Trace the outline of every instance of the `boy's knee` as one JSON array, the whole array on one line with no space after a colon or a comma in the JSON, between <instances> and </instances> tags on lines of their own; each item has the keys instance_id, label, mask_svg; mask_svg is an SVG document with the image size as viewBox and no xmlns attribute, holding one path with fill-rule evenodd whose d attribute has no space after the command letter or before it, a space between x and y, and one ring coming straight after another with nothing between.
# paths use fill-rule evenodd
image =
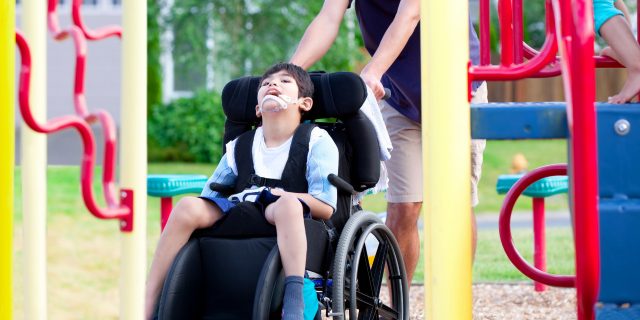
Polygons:
<instances>
[{"instance_id":1,"label":"boy's knee","mask_svg":"<svg viewBox=\"0 0 640 320\"><path fill-rule=\"evenodd\" d=\"M170 219L177 223L181 225L196 226L202 218L205 213L202 209L202 199L194 197L183 197L177 204L171 214Z\"/></svg>"},{"instance_id":2,"label":"boy's knee","mask_svg":"<svg viewBox=\"0 0 640 320\"><path fill-rule=\"evenodd\" d=\"M302 211L303 209L299 199L295 196L290 194L286 194L282 196L275 202L276 208L274 208L278 210L278 215L296 215L302 216Z\"/></svg>"}]
</instances>

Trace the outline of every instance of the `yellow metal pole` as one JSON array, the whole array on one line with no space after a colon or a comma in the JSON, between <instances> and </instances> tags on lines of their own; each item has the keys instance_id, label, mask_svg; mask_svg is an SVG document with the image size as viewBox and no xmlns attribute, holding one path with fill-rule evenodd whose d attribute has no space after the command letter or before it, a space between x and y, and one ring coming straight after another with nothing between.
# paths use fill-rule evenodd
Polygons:
<instances>
[{"instance_id":1,"label":"yellow metal pole","mask_svg":"<svg viewBox=\"0 0 640 320\"><path fill-rule=\"evenodd\" d=\"M146 107L147 103L146 90L147 61L146 56L147 26L146 1L134 0L123 0L122 69L121 142L121 188L133 190L134 198L134 216L133 233L123 233L121 242L122 258L122 266L120 282L121 319L137 320L144 318L144 290L146 267L146 180L147 170Z\"/></svg>"},{"instance_id":2,"label":"yellow metal pole","mask_svg":"<svg viewBox=\"0 0 640 320\"><path fill-rule=\"evenodd\" d=\"M3 154L0 158L0 319L12 319L13 302L13 206L14 194L13 190L14 176L14 143L15 127L14 108L15 86L14 80L15 48L15 5L14 1L3 1L0 8L0 142Z\"/></svg>"},{"instance_id":3,"label":"yellow metal pole","mask_svg":"<svg viewBox=\"0 0 640 320\"><path fill-rule=\"evenodd\" d=\"M33 132L24 122L21 127L21 149L22 197L24 240L25 296L24 313L26 319L46 319L47 312L46 289L46 176L47 156L46 135ZM46 55L47 51L46 28L47 7L46 1L38 0L25 0L22 4L22 23L26 39L30 46L32 61L30 89L30 98L32 112L37 121L46 121Z\"/></svg>"},{"instance_id":4,"label":"yellow metal pole","mask_svg":"<svg viewBox=\"0 0 640 320\"><path fill-rule=\"evenodd\" d=\"M468 34L468 0L431 1L423 0L421 4L421 23L422 117L423 129L422 133L424 166L425 208L424 247L426 251L425 260L425 315L427 319L442 320L472 319L471 247L470 192L470 115L467 97L467 63L469 59Z\"/></svg>"}]
</instances>

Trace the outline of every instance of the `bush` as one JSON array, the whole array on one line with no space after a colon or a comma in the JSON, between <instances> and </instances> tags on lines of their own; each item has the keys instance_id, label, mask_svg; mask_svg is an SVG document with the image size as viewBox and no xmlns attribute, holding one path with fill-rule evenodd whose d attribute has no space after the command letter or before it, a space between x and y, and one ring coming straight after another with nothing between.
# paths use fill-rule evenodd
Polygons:
<instances>
[{"instance_id":1,"label":"bush","mask_svg":"<svg viewBox=\"0 0 640 320\"><path fill-rule=\"evenodd\" d=\"M194 97L177 99L166 105L162 105L153 109L148 120L149 146L149 161L173 161L206 162L210 163L218 161L222 155L221 149L222 145L225 118L221 105L221 99L219 93L208 91L201 91L196 93Z\"/></svg>"}]
</instances>

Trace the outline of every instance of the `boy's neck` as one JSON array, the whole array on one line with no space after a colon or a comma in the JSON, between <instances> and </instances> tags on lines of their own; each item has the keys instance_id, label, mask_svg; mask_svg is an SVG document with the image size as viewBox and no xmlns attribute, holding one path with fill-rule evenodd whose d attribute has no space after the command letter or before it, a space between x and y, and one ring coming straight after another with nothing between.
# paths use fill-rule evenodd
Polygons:
<instances>
[{"instance_id":1,"label":"boy's neck","mask_svg":"<svg viewBox=\"0 0 640 320\"><path fill-rule=\"evenodd\" d=\"M293 136L299 124L294 122L288 121L270 121L262 124L263 134L266 146L270 148L280 146Z\"/></svg>"}]
</instances>

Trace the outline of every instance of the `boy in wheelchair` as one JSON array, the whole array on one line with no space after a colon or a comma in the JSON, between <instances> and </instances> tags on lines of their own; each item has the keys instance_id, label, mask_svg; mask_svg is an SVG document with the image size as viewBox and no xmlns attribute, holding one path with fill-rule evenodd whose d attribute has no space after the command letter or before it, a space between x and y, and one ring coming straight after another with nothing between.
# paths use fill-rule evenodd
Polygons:
<instances>
[{"instance_id":1,"label":"boy in wheelchair","mask_svg":"<svg viewBox=\"0 0 640 320\"><path fill-rule=\"evenodd\" d=\"M161 236L152 262L146 287L145 318L150 318L171 264L179 251L196 229L224 226L242 234L276 235L285 275L283 319L302 319L303 309L303 277L305 270L307 243L303 218L308 216L327 221L336 209L337 190L326 178L331 174L338 174L339 157L337 147L327 132L319 128L301 123L302 114L312 109L313 84L307 72L294 64L280 63L267 70L260 81L257 97L256 116L262 119L262 126L239 137L226 145L226 153L207 183L200 197L185 197L175 207ZM231 196L220 192L220 186L232 186Z\"/></svg>"}]
</instances>

